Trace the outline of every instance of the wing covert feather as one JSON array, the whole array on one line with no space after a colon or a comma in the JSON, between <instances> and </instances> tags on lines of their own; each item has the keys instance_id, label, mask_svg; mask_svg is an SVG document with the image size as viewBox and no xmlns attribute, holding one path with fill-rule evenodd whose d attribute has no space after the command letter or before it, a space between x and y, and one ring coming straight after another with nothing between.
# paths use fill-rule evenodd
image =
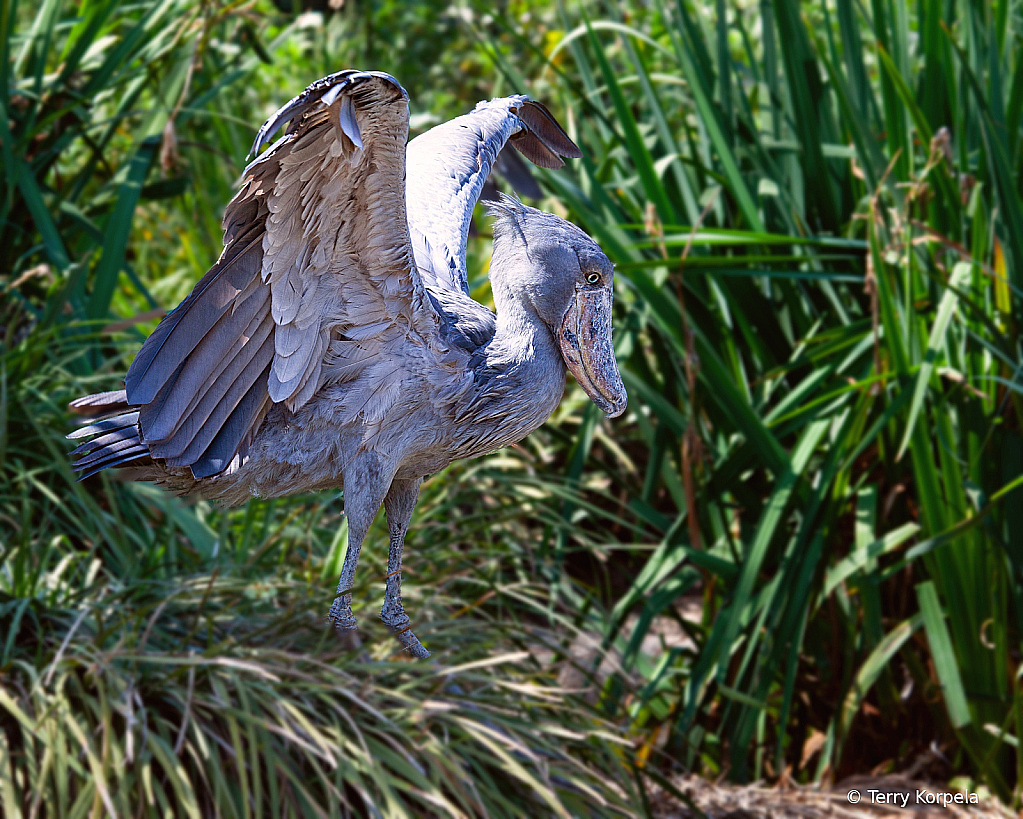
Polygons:
<instances>
[{"instance_id":1,"label":"wing covert feather","mask_svg":"<svg viewBox=\"0 0 1023 819\"><path fill-rule=\"evenodd\" d=\"M415 331L425 338L436 333L438 321L415 268L405 213L404 181L408 118L407 95L392 77L374 72L343 71L320 80L274 114L258 132L253 150L257 152L286 121L286 133L244 170L242 188L227 207L223 223L225 248L220 259L176 310L165 318L143 346L126 376L127 404L138 407L141 438L153 456L172 466L189 466L196 478L213 475L238 464L271 405L280 402L293 412L310 400L323 381L323 362L333 338L371 338L387 330L392 343Z\"/></svg>"},{"instance_id":2,"label":"wing covert feather","mask_svg":"<svg viewBox=\"0 0 1023 819\"><path fill-rule=\"evenodd\" d=\"M406 196L409 228L417 268L425 285L432 288L459 291L469 296L466 268L466 243L472 213L498 155L509 141L524 156L540 167L557 168L563 165L561 156L579 158L581 152L545 107L521 94L479 103L472 112L435 127L408 143Z\"/></svg>"}]
</instances>

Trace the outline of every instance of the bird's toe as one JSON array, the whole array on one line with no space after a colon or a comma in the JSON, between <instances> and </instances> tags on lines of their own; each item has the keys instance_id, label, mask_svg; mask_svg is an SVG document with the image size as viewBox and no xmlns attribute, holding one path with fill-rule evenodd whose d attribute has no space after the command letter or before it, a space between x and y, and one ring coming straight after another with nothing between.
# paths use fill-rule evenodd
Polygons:
<instances>
[{"instance_id":1,"label":"bird's toe","mask_svg":"<svg viewBox=\"0 0 1023 819\"><path fill-rule=\"evenodd\" d=\"M396 636L403 647L411 653L414 658L421 659L427 659L432 655L421 643L411 630L407 629L396 633Z\"/></svg>"},{"instance_id":2,"label":"bird's toe","mask_svg":"<svg viewBox=\"0 0 1023 819\"><path fill-rule=\"evenodd\" d=\"M336 628L337 637L342 650L349 652L356 651L362 647L362 642L356 628L342 630Z\"/></svg>"},{"instance_id":3,"label":"bird's toe","mask_svg":"<svg viewBox=\"0 0 1023 819\"><path fill-rule=\"evenodd\" d=\"M429 651L425 648L410 629L410 619L400 604L396 606L388 606L386 603L381 614L381 620L390 628L404 648L410 652L413 656L419 659L425 659L431 656Z\"/></svg>"}]
</instances>

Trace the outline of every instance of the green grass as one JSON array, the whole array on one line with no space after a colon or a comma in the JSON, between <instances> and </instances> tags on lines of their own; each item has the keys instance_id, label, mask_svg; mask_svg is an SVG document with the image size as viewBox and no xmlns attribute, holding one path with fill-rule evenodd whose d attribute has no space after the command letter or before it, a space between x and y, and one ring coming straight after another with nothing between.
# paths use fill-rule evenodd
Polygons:
<instances>
[{"instance_id":1,"label":"green grass","mask_svg":"<svg viewBox=\"0 0 1023 819\"><path fill-rule=\"evenodd\" d=\"M393 639L374 617L384 575L385 533L378 532L356 592L366 644L357 654L344 655L323 616L332 577L325 576L338 499L325 498L281 510L268 503L251 504L242 515L207 517L219 533L217 554L199 555L192 537L155 535L154 542L180 546L176 561L114 574L101 545L85 553L56 538L45 545L34 542L5 547L3 561L33 586L0 590L0 613L5 637L3 690L4 815L76 815L102 807L115 815L153 814L314 816L374 813L380 815L520 816L523 809L567 818L601 807L602 815L630 815L629 798L608 783L628 782L617 731L557 685L525 648L562 639L549 628L501 615L501 608L544 597L542 587L503 580L499 565L514 557L494 547L467 555L443 546L450 493L426 492L422 525L409 546L430 542L433 548L410 561L407 599L438 662L417 664L396 656ZM448 568L442 577L431 564L440 559ZM482 605L490 595L505 605Z\"/></svg>"}]
</instances>

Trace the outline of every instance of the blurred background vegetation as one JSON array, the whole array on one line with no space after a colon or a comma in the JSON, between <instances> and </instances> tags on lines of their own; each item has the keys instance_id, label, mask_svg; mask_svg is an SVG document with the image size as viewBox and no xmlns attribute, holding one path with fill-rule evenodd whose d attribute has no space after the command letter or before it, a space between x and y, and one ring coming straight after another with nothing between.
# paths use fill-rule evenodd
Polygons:
<instances>
[{"instance_id":1,"label":"blurred background vegetation","mask_svg":"<svg viewBox=\"0 0 1023 819\"><path fill-rule=\"evenodd\" d=\"M837 781L853 773L894 771L985 787L1005 800L1019 799L1023 721L1023 355L1018 328L1023 320L1023 18L1010 0L747 0L580 2L161 0L0 2L0 542L0 812L7 817L114 815L398 816L649 815L648 795L684 771L737 780ZM609 424L573 384L553 420L516 448L449 469L426 484L409 533L405 591L435 663L409 663L374 617L386 564L386 528L372 531L354 597L367 642L346 655L322 622L347 541L340 492L221 509L106 475L78 485L65 457L69 398L116 387L142 340L220 254L220 218L261 120L313 80L347 66L387 70L409 90L414 132L469 109L477 100L522 91L546 102L584 150L585 158L539 179L549 196L540 202L590 231L617 265L616 340L631 411ZM469 248L474 296L487 302L488 224Z\"/></svg>"}]
</instances>

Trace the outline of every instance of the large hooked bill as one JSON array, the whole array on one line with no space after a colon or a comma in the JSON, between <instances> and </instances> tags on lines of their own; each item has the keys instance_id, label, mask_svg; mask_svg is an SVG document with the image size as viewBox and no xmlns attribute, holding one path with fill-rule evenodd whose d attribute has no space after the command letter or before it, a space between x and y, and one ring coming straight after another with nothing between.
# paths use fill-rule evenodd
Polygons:
<instances>
[{"instance_id":1,"label":"large hooked bill","mask_svg":"<svg viewBox=\"0 0 1023 819\"><path fill-rule=\"evenodd\" d=\"M578 288L558 329L558 339L561 351L568 368L594 403L611 418L621 415L627 407L627 394L618 369L613 350L611 317L612 297L610 288L592 289Z\"/></svg>"}]
</instances>

